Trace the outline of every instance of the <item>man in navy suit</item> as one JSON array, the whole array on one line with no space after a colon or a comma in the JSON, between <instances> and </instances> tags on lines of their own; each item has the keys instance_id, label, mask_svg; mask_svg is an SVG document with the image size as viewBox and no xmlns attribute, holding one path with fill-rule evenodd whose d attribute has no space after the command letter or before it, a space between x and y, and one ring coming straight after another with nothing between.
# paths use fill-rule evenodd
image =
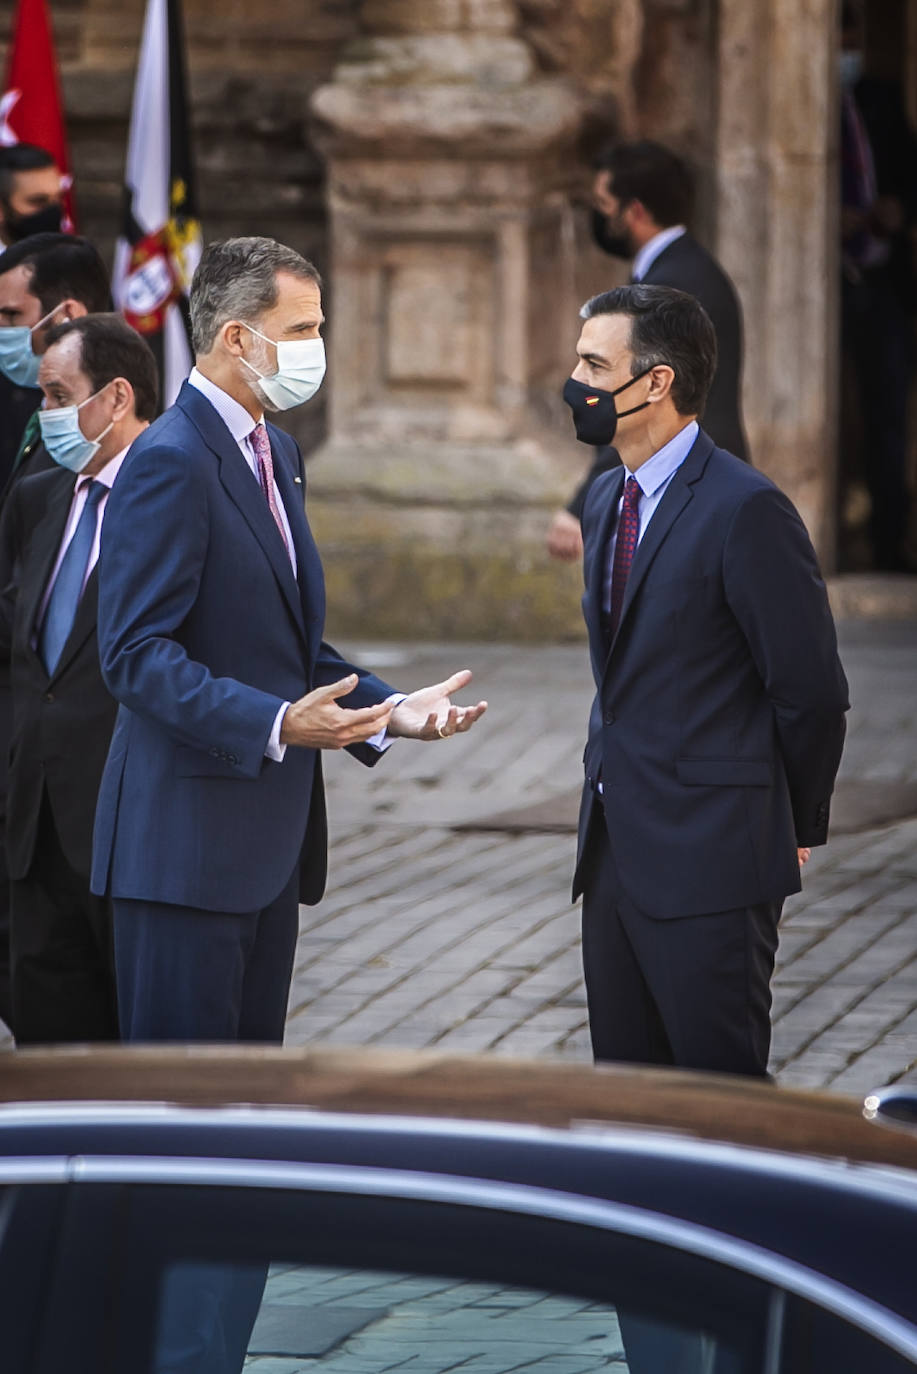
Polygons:
<instances>
[{"instance_id":1,"label":"man in navy suit","mask_svg":"<svg viewBox=\"0 0 917 1374\"><path fill-rule=\"evenodd\" d=\"M264 410L282 410L310 399L323 377L321 285L317 271L294 251L265 238L243 238L210 245L195 274L189 299L197 364L176 403L133 446L109 501L100 560L98 628L102 675L120 707L100 793L94 837L93 891L113 898L116 970L122 1034L126 1040L281 1041L297 931L298 901L318 902L326 876L326 825L319 750L347 748L367 766L377 763L392 736L437 739L468 729L486 707L453 707L449 695L471 679L467 671L401 699L381 680L348 664L323 640L324 594L321 564L303 511L303 463L295 441L263 420Z\"/></svg>"},{"instance_id":2,"label":"man in navy suit","mask_svg":"<svg viewBox=\"0 0 917 1374\"><path fill-rule=\"evenodd\" d=\"M652 1063L764 1076L770 1043L770 983L782 901L800 888L800 866L827 837L829 802L842 750L847 692L826 592L808 535L793 505L766 477L716 445L697 424L716 364L716 339L709 318L694 297L670 288L637 284L605 292L585 305L577 366L564 391L581 441L616 444L623 465L597 479L584 510L585 612L596 691L589 727L574 898L582 891L584 963L592 1040L596 1059Z\"/></svg>"}]
</instances>

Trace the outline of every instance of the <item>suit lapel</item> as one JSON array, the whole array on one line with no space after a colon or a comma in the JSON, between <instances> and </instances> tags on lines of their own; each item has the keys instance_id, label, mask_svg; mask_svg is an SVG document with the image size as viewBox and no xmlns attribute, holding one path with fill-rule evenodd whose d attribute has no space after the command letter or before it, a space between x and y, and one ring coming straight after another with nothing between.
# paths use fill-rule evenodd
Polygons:
<instances>
[{"instance_id":1,"label":"suit lapel","mask_svg":"<svg viewBox=\"0 0 917 1374\"><path fill-rule=\"evenodd\" d=\"M295 480L277 440L273 426L269 424L268 429L274 460L275 479L287 515L296 556L300 603L310 649L310 662L314 662L318 652L324 620L324 579L320 559L305 515L303 486Z\"/></svg>"},{"instance_id":2,"label":"suit lapel","mask_svg":"<svg viewBox=\"0 0 917 1374\"><path fill-rule=\"evenodd\" d=\"M593 643L601 644L603 640L602 617L607 565L607 556L609 540L617 518L617 510L623 488L624 472L623 467L615 471L613 482L609 483L608 502L599 525L595 550L589 574L588 630Z\"/></svg>"},{"instance_id":3,"label":"suit lapel","mask_svg":"<svg viewBox=\"0 0 917 1374\"><path fill-rule=\"evenodd\" d=\"M186 381L176 402L190 418L220 462L220 480L228 495L240 511L272 567L281 591L301 634L307 639L298 587L290 560L266 499L230 432L210 402Z\"/></svg>"},{"instance_id":4,"label":"suit lapel","mask_svg":"<svg viewBox=\"0 0 917 1374\"><path fill-rule=\"evenodd\" d=\"M27 650L40 665L41 661L32 645L39 629L38 616L45 589L57 558L69 513L76 480L61 471L61 481L56 484L48 500L45 512L35 529L31 543L35 559L34 572L22 581L20 592L22 603L22 622L24 626Z\"/></svg>"}]
</instances>

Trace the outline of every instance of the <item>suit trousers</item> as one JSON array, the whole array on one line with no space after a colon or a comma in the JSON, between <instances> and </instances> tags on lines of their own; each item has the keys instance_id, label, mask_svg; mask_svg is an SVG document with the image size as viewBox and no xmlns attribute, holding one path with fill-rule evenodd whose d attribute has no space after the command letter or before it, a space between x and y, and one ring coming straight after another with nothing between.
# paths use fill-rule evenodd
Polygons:
<instances>
[{"instance_id":1,"label":"suit trousers","mask_svg":"<svg viewBox=\"0 0 917 1374\"><path fill-rule=\"evenodd\" d=\"M61 849L47 793L41 801L34 855L27 876L10 884L11 935L11 983L13 1028L18 1046L41 1043L118 1040L118 1022L109 900L91 894L88 875L74 871Z\"/></svg>"},{"instance_id":2,"label":"suit trousers","mask_svg":"<svg viewBox=\"0 0 917 1374\"><path fill-rule=\"evenodd\" d=\"M582 916L584 969L592 1044L595 1060L663 1065L765 1077L770 1044L770 981L773 971L782 901L707 915L662 919L642 913L622 890L609 839L594 826L585 875Z\"/></svg>"},{"instance_id":3,"label":"suit trousers","mask_svg":"<svg viewBox=\"0 0 917 1374\"><path fill-rule=\"evenodd\" d=\"M239 1042L282 1043L298 928L298 865L277 898L259 912L225 914L185 906L118 898L113 900L116 971L123 1040L133 1042Z\"/></svg>"}]
</instances>

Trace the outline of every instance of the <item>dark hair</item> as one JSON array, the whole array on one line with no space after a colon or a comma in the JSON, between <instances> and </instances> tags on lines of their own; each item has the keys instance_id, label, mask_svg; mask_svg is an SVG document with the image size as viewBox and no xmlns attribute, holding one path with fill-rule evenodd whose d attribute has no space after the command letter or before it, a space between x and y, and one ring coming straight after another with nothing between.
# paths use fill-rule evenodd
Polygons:
<instances>
[{"instance_id":1,"label":"dark hair","mask_svg":"<svg viewBox=\"0 0 917 1374\"><path fill-rule=\"evenodd\" d=\"M17 173L44 169L56 166L56 161L53 155L43 148L36 145L25 143L19 143L15 145L0 147L0 198L9 200L14 187L14 178Z\"/></svg>"},{"instance_id":2,"label":"dark hair","mask_svg":"<svg viewBox=\"0 0 917 1374\"><path fill-rule=\"evenodd\" d=\"M251 323L256 322L277 303L277 274L282 271L321 286L321 278L316 268L296 251L270 238L251 236L213 242L205 248L192 280L189 299L194 351L197 357L210 351L219 330L229 319Z\"/></svg>"},{"instance_id":3,"label":"dark hair","mask_svg":"<svg viewBox=\"0 0 917 1374\"><path fill-rule=\"evenodd\" d=\"M94 245L86 238L60 233L42 233L29 237L10 247L0 256L0 276L20 265L30 269L29 292L37 298L45 315L64 300L73 299L84 305L90 314L111 310L112 304L108 275L103 260Z\"/></svg>"},{"instance_id":4,"label":"dark hair","mask_svg":"<svg viewBox=\"0 0 917 1374\"><path fill-rule=\"evenodd\" d=\"M90 382L93 394L117 377L126 379L133 387L135 412L138 419L151 420L155 417L158 403L158 380L156 363L151 349L143 339L119 314L106 312L76 318L52 327L47 336L48 349L71 335L78 335L81 341L80 366Z\"/></svg>"},{"instance_id":5,"label":"dark hair","mask_svg":"<svg viewBox=\"0 0 917 1374\"><path fill-rule=\"evenodd\" d=\"M639 283L618 287L594 297L583 306L580 316L586 320L605 314L622 314L631 318L630 347L632 353L631 376L636 376L656 365L665 364L675 372L671 393L676 410L683 415L701 415L716 370L717 350L715 331L709 316L694 296L673 288Z\"/></svg>"},{"instance_id":6,"label":"dark hair","mask_svg":"<svg viewBox=\"0 0 917 1374\"><path fill-rule=\"evenodd\" d=\"M693 178L685 162L668 148L648 140L611 144L593 159L593 170L610 172L611 192L623 206L634 200L639 200L660 227L689 222L694 196Z\"/></svg>"}]
</instances>

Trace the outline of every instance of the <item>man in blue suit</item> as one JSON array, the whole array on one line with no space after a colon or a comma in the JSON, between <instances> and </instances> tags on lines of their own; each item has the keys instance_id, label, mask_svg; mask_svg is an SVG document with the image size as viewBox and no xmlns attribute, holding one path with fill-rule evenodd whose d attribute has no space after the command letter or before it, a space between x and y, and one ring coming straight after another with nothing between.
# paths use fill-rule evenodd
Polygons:
<instances>
[{"instance_id":1,"label":"man in blue suit","mask_svg":"<svg viewBox=\"0 0 917 1374\"><path fill-rule=\"evenodd\" d=\"M320 900L326 876L326 824L319 750L347 748L364 764L375 765L392 737L442 738L468 729L485 708L452 706L450 694L471 680L468 671L402 699L377 677L349 665L323 640L324 592L321 564L303 510L303 461L294 440L263 420L265 410L283 410L311 398L324 376L320 278L299 254L266 238L242 238L209 246L194 277L190 301L197 364L177 401L132 447L106 512L100 564L98 628L102 675L120 707L96 811L92 889L113 899L117 988L123 1037L133 1041L282 1041L300 903Z\"/></svg>"},{"instance_id":2,"label":"man in blue suit","mask_svg":"<svg viewBox=\"0 0 917 1374\"><path fill-rule=\"evenodd\" d=\"M581 441L616 444L623 465L597 479L584 509L585 611L596 691L589 727L574 898L583 892L583 947L591 1033L595 1057L765 1076L770 1042L770 988L782 901L800 888L800 866L827 837L829 804L843 744L847 691L825 588L808 535L792 504L764 475L715 445L697 424L717 361L713 326L694 296L640 283L605 292L584 306L578 365L564 390Z\"/></svg>"}]
</instances>

